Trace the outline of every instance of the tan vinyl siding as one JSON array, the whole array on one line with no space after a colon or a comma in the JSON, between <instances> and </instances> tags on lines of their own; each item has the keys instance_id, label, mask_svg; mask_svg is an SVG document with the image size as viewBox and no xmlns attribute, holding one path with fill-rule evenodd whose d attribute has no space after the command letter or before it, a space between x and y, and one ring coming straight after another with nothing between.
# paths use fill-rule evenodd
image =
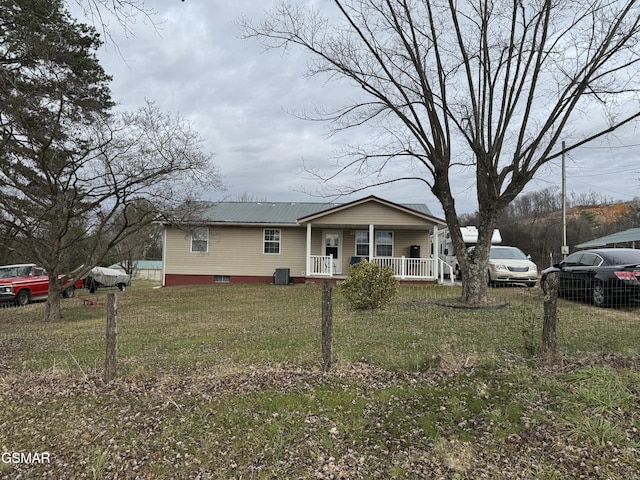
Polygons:
<instances>
[{"instance_id":1,"label":"tan vinyl siding","mask_svg":"<svg viewBox=\"0 0 640 480\"><path fill-rule=\"evenodd\" d=\"M393 257L409 257L410 253L410 246L419 244L420 248L421 257L430 257L429 246L429 231L395 230L392 228L386 228L382 229L376 228L375 230L393 231ZM355 233L356 229L352 230L346 230L343 236L344 242L344 256L348 257L346 260L348 264L352 256L356 256ZM370 242L370 248L373 248L372 244Z\"/></svg>"},{"instance_id":2,"label":"tan vinyl siding","mask_svg":"<svg viewBox=\"0 0 640 480\"><path fill-rule=\"evenodd\" d=\"M416 216L385 205L374 202L369 202L323 216L315 221L324 225L366 225L370 224L381 225L410 226L425 226L426 220Z\"/></svg>"},{"instance_id":3,"label":"tan vinyl siding","mask_svg":"<svg viewBox=\"0 0 640 480\"><path fill-rule=\"evenodd\" d=\"M191 252L191 235L179 229L167 228L165 237L166 241L164 247L165 269L165 273L170 274L197 274L210 273L213 263L213 256L211 248L212 236L209 231L209 239L208 252Z\"/></svg>"},{"instance_id":4,"label":"tan vinyl siding","mask_svg":"<svg viewBox=\"0 0 640 480\"><path fill-rule=\"evenodd\" d=\"M277 268L291 268L291 276L300 276L305 269L305 255L306 229L301 227L267 227L281 229L280 254L263 254L264 227L237 227L210 227L209 232L209 245L207 253L194 253L190 252L191 236L179 230L170 228L167 232L166 259L166 274L220 275L271 276Z\"/></svg>"},{"instance_id":5,"label":"tan vinyl siding","mask_svg":"<svg viewBox=\"0 0 640 480\"><path fill-rule=\"evenodd\" d=\"M410 247L413 245L420 245L420 256L423 258L430 257L429 244L430 246L429 239L430 232L424 231L424 232L395 230L394 233L394 257L410 257Z\"/></svg>"}]
</instances>

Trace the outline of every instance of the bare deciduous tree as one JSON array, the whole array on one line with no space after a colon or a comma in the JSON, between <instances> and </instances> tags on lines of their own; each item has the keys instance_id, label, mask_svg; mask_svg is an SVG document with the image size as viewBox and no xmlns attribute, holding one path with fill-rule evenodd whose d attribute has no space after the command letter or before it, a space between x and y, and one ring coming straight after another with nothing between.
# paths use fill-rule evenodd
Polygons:
<instances>
[{"instance_id":1,"label":"bare deciduous tree","mask_svg":"<svg viewBox=\"0 0 640 480\"><path fill-rule=\"evenodd\" d=\"M74 3L79 6L87 19L97 28L101 28L104 37L108 39L112 39L109 19L113 17L127 35L133 35L133 26L138 19L142 18L155 25L156 23L155 19L156 11L143 0L67 0L67 4Z\"/></svg>"},{"instance_id":2,"label":"bare deciduous tree","mask_svg":"<svg viewBox=\"0 0 640 480\"><path fill-rule=\"evenodd\" d=\"M311 55L310 74L346 80L362 92L361 98L331 111L320 112L317 118L327 120L334 131L366 125L381 129L373 145L357 151L339 166L338 172L353 170L359 175L370 175L367 185L413 180L422 181L441 203L463 274L463 301L479 304L487 300L487 264L491 235L499 215L545 164L561 155L561 137L569 138L567 151L633 122L639 116L638 95L640 77L636 76L640 50L640 10L636 0L577 0L569 3L550 0L333 0L331 18L322 15L320 11L284 3L258 23L242 20L245 38L258 37L270 48L300 47ZM478 204L479 230L478 246L473 256L466 253L460 231L452 180L452 169L459 167L473 173Z\"/></svg>"},{"instance_id":3,"label":"bare deciduous tree","mask_svg":"<svg viewBox=\"0 0 640 480\"><path fill-rule=\"evenodd\" d=\"M8 0L2 3L0 19L0 202L0 234L19 251L23 260L37 262L48 271L49 283L46 318L60 318L60 295L65 280L79 278L100 261L118 244L155 220L183 219L195 211L197 203L193 201L203 188L221 188L221 178L208 153L204 151L202 138L183 117L162 112L151 101L135 112L111 113L112 103L108 86L109 78L98 63L94 50L101 44L94 28L75 21L63 7L62 0Z\"/></svg>"}]
</instances>

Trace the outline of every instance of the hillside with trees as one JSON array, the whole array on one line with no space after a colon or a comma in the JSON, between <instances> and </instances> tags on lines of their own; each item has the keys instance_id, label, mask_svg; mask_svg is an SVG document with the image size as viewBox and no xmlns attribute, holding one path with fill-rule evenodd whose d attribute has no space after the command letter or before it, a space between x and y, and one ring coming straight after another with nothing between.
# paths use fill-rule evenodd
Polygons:
<instances>
[{"instance_id":1,"label":"hillside with trees","mask_svg":"<svg viewBox=\"0 0 640 480\"><path fill-rule=\"evenodd\" d=\"M543 190L520 195L514 200L500 217L496 226L500 229L503 245L514 245L531 255L532 259L539 267L544 268L562 258L561 254L562 236L562 194L558 188L548 188ZM631 228L640 227L640 199L636 198L628 202L617 201L593 192L578 194L569 194L567 198L567 242L571 251L575 251L575 246L593 239ZM466 215L461 218L463 225L474 225L475 215Z\"/></svg>"}]
</instances>

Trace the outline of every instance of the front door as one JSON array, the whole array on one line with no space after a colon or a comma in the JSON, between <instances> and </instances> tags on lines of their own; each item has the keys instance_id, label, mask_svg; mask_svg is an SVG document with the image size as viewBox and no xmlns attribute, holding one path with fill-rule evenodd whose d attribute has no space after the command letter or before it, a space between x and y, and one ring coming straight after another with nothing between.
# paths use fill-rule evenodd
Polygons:
<instances>
[{"instance_id":1,"label":"front door","mask_svg":"<svg viewBox=\"0 0 640 480\"><path fill-rule=\"evenodd\" d=\"M341 257L342 243L342 230L324 230L324 244L323 248L325 256L333 255L333 270L334 274L342 274L342 261Z\"/></svg>"}]
</instances>

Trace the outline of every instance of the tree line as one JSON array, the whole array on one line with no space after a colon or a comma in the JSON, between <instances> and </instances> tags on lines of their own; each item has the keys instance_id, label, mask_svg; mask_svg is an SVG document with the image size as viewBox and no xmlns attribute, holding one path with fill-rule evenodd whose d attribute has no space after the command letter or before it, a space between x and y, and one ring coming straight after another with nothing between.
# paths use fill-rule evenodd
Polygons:
<instances>
[{"instance_id":1,"label":"tree line","mask_svg":"<svg viewBox=\"0 0 640 480\"><path fill-rule=\"evenodd\" d=\"M496 226L501 232L502 244L516 246L531 256L533 261L540 267L544 268L562 259L561 249L562 241L562 193L556 186L520 195L512 202L498 219ZM636 198L627 202L618 201L599 193L591 191L577 194L569 193L566 198L567 216L567 243L572 253L577 245L613 233L636 227L640 224L640 199ZM474 225L477 219L477 214L461 215L461 224L466 225Z\"/></svg>"}]
</instances>

